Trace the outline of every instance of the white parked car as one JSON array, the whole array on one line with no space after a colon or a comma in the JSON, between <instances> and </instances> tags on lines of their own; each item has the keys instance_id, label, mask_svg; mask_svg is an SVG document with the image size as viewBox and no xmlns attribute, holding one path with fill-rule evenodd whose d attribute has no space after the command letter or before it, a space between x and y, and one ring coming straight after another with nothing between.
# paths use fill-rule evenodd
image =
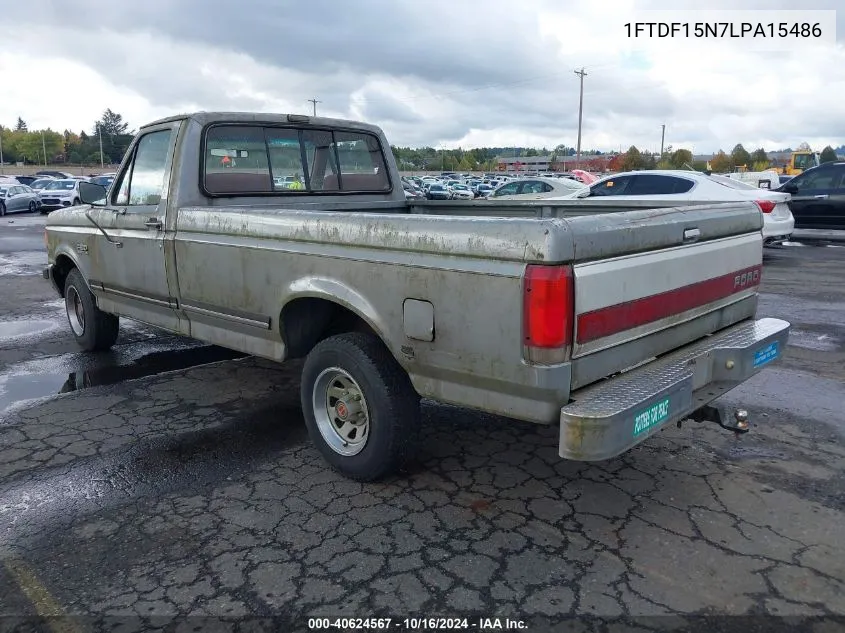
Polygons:
<instances>
[{"instance_id":1,"label":"white parked car","mask_svg":"<svg viewBox=\"0 0 845 633\"><path fill-rule=\"evenodd\" d=\"M754 201L763 213L763 237L766 244L786 241L794 230L794 219L788 205L791 198L790 194L766 190L729 177L682 170L649 170L645 171L623 172L607 176L578 192L559 198L564 199L611 196L631 200L677 201L683 203Z\"/></svg>"},{"instance_id":2,"label":"white parked car","mask_svg":"<svg viewBox=\"0 0 845 633\"><path fill-rule=\"evenodd\" d=\"M37 192L42 191L45 186L51 182L55 182L55 179L47 177L44 177L34 181L29 185L31 189Z\"/></svg>"},{"instance_id":3,"label":"white parked car","mask_svg":"<svg viewBox=\"0 0 845 633\"><path fill-rule=\"evenodd\" d=\"M85 181L70 178L72 179L60 179L47 183L38 195L41 202L41 209L42 213L65 207L75 206L80 204L79 190L78 191L79 183Z\"/></svg>"},{"instance_id":4,"label":"white parked car","mask_svg":"<svg viewBox=\"0 0 845 633\"><path fill-rule=\"evenodd\" d=\"M587 187L577 180L532 177L509 181L497 187L487 195L487 199L496 200L525 200L551 198L571 195Z\"/></svg>"},{"instance_id":5,"label":"white parked car","mask_svg":"<svg viewBox=\"0 0 845 633\"><path fill-rule=\"evenodd\" d=\"M451 195L451 199L462 199L471 200L475 198L475 195L469 185L463 184L456 184L450 187Z\"/></svg>"}]
</instances>

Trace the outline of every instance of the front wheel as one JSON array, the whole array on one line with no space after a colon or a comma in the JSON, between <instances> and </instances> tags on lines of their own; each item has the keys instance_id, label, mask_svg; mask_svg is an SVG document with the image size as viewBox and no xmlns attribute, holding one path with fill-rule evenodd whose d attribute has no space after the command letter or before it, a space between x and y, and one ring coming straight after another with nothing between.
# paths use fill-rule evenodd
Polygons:
<instances>
[{"instance_id":1,"label":"front wheel","mask_svg":"<svg viewBox=\"0 0 845 633\"><path fill-rule=\"evenodd\" d=\"M37 206L35 202L33 201L29 203L29 212L31 213L35 213Z\"/></svg>"},{"instance_id":2,"label":"front wheel","mask_svg":"<svg viewBox=\"0 0 845 633\"><path fill-rule=\"evenodd\" d=\"M73 206L79 206L81 203L80 199L76 198L73 201L72 207Z\"/></svg>"},{"instance_id":3,"label":"front wheel","mask_svg":"<svg viewBox=\"0 0 845 633\"><path fill-rule=\"evenodd\" d=\"M6 207L4 203L2 202L0 202L0 217L2 217L6 215Z\"/></svg>"},{"instance_id":4,"label":"front wheel","mask_svg":"<svg viewBox=\"0 0 845 633\"><path fill-rule=\"evenodd\" d=\"M78 269L73 269L67 276L64 289L66 312L72 333L78 344L84 351L104 351L111 348L117 340L119 328L119 317L103 312L97 307L93 296Z\"/></svg>"},{"instance_id":5,"label":"front wheel","mask_svg":"<svg viewBox=\"0 0 845 633\"><path fill-rule=\"evenodd\" d=\"M330 337L317 344L307 357L303 369L301 385L301 403L309 436L327 462L343 475L358 481L374 481L400 469L414 456L420 425L419 396L414 389L408 376L379 338L371 334L355 332Z\"/></svg>"}]
</instances>

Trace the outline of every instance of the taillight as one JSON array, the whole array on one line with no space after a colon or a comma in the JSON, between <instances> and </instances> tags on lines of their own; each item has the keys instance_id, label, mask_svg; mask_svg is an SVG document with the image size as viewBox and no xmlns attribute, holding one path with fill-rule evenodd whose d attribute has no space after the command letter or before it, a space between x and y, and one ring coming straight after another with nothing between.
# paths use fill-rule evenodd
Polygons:
<instances>
[{"instance_id":1,"label":"taillight","mask_svg":"<svg viewBox=\"0 0 845 633\"><path fill-rule=\"evenodd\" d=\"M774 209L776 205L776 202L767 200L756 200L756 203L763 213L771 213Z\"/></svg>"},{"instance_id":2,"label":"taillight","mask_svg":"<svg viewBox=\"0 0 845 633\"><path fill-rule=\"evenodd\" d=\"M572 341L574 317L574 281L572 267L565 266L527 265L524 279L523 306L523 341L529 352L529 359L538 362L561 362L567 358ZM543 353L537 354L538 350L557 350L554 354Z\"/></svg>"}]
</instances>

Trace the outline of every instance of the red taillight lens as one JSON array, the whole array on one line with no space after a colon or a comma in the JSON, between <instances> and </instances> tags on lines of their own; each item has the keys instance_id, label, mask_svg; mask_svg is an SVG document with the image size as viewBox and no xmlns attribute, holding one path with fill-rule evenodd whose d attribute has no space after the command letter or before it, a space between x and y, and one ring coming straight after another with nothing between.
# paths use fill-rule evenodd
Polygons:
<instances>
[{"instance_id":1,"label":"red taillight lens","mask_svg":"<svg viewBox=\"0 0 845 633\"><path fill-rule=\"evenodd\" d=\"M529 347L540 348L560 348L570 345L572 340L574 297L573 273L570 266L527 265L524 282L524 344Z\"/></svg>"},{"instance_id":2,"label":"red taillight lens","mask_svg":"<svg viewBox=\"0 0 845 633\"><path fill-rule=\"evenodd\" d=\"M774 209L776 205L776 202L767 200L757 200L756 203L759 207L763 213L771 213Z\"/></svg>"}]
</instances>

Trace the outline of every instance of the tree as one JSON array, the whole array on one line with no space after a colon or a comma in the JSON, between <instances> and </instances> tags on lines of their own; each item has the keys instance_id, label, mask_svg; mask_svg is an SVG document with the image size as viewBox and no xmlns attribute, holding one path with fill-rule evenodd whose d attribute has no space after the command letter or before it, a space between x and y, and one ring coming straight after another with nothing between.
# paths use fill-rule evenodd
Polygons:
<instances>
[{"instance_id":1,"label":"tree","mask_svg":"<svg viewBox=\"0 0 845 633\"><path fill-rule=\"evenodd\" d=\"M101 129L103 135L108 135L111 137L128 134L129 127L128 123L124 122L122 115L114 112L107 108L104 112L99 121L96 122L93 131L93 135L97 136L99 132L98 127Z\"/></svg>"},{"instance_id":2,"label":"tree","mask_svg":"<svg viewBox=\"0 0 845 633\"><path fill-rule=\"evenodd\" d=\"M733 168L733 159L723 151L721 150L710 160L710 165L713 172L720 173L730 172Z\"/></svg>"},{"instance_id":3,"label":"tree","mask_svg":"<svg viewBox=\"0 0 845 633\"><path fill-rule=\"evenodd\" d=\"M829 145L822 150L820 157L820 162L825 163L830 162L834 162L837 160L837 156L835 150Z\"/></svg>"},{"instance_id":4,"label":"tree","mask_svg":"<svg viewBox=\"0 0 845 633\"><path fill-rule=\"evenodd\" d=\"M745 149L742 144L737 144L731 152L731 156L734 167L739 166L749 166L751 162L751 155Z\"/></svg>"},{"instance_id":5,"label":"tree","mask_svg":"<svg viewBox=\"0 0 845 633\"><path fill-rule=\"evenodd\" d=\"M769 159L766 151L762 148L758 148L751 153L751 162L754 163L764 162L768 163Z\"/></svg>"},{"instance_id":6,"label":"tree","mask_svg":"<svg viewBox=\"0 0 845 633\"><path fill-rule=\"evenodd\" d=\"M537 156L538 156L538 153L536 149L532 148L528 148L525 154L526 157Z\"/></svg>"},{"instance_id":7,"label":"tree","mask_svg":"<svg viewBox=\"0 0 845 633\"><path fill-rule=\"evenodd\" d=\"M20 117L18 117L17 122L15 127L15 131L24 132L26 132L28 129L26 122Z\"/></svg>"},{"instance_id":8,"label":"tree","mask_svg":"<svg viewBox=\"0 0 845 633\"><path fill-rule=\"evenodd\" d=\"M627 171L641 169L644 167L644 160L642 154L635 146L631 146L623 156L621 162L621 167L623 171Z\"/></svg>"},{"instance_id":9,"label":"tree","mask_svg":"<svg viewBox=\"0 0 845 633\"><path fill-rule=\"evenodd\" d=\"M685 169L687 165L691 165L693 161L693 156L691 151L686 149L678 149L671 153L669 160L673 169Z\"/></svg>"}]
</instances>

